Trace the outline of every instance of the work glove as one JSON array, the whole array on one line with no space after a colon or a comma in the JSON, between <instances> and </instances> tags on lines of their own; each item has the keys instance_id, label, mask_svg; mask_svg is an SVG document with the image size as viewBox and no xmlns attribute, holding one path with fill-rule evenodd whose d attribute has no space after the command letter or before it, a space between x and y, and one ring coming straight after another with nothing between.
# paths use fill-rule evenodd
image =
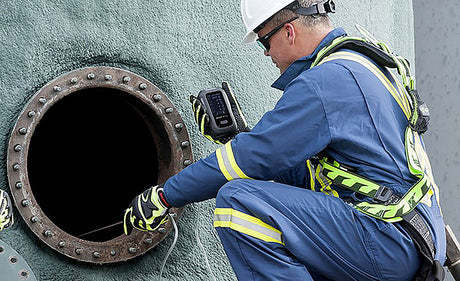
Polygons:
<instances>
[{"instance_id":1,"label":"work glove","mask_svg":"<svg viewBox=\"0 0 460 281\"><path fill-rule=\"evenodd\" d=\"M222 83L222 88L225 92L231 105L231 109L235 118L236 124L237 126L236 131L223 135L218 135L212 131L209 122L209 118L199 99L193 95L190 96L189 99L192 104L192 109L194 113L195 120L199 127L200 132L207 138L212 141L218 144L224 144L236 136L239 132L248 132L251 130L248 126L245 118L242 112L238 102L229 85L227 81Z\"/></svg>"},{"instance_id":2,"label":"work glove","mask_svg":"<svg viewBox=\"0 0 460 281\"><path fill-rule=\"evenodd\" d=\"M0 231L11 226L12 226L13 222L14 222L12 209L12 203L10 198L6 192L2 190L0 190Z\"/></svg>"},{"instance_id":3,"label":"work glove","mask_svg":"<svg viewBox=\"0 0 460 281\"><path fill-rule=\"evenodd\" d=\"M125 211L123 223L125 235L129 235L134 227L135 228L142 231L154 231L167 221L167 215L168 211L171 206L166 202L165 196L163 190L163 185L158 185L150 188L134 198L127 209Z\"/></svg>"}]
</instances>

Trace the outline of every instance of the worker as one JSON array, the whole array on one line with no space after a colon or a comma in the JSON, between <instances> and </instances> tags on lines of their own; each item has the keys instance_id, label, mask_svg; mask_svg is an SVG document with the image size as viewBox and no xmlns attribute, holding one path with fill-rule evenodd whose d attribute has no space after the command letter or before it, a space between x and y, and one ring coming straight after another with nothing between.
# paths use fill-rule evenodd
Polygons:
<instances>
[{"instance_id":1,"label":"worker","mask_svg":"<svg viewBox=\"0 0 460 281\"><path fill-rule=\"evenodd\" d=\"M136 197L125 212L125 232L132 227L146 231L153 231L166 222L168 209L216 197L214 225L238 280L442 280L446 248L444 224L438 200L439 196L420 134L426 130L428 111L415 90L413 81L400 82L398 78L379 63L393 59L397 67L408 67L405 61L379 48L359 50L360 42L351 44L355 49L344 46L321 58L347 35L342 28L333 28L328 13L335 11L334 1L291 0L241 0L241 13L247 31L243 41L247 43L257 42L280 71L280 76L271 86L284 92L275 107L264 115L251 130L244 130L229 140L215 141L225 143L209 156L194 163L162 184L153 187ZM205 124L208 120L192 98L198 122Z\"/></svg>"}]
</instances>

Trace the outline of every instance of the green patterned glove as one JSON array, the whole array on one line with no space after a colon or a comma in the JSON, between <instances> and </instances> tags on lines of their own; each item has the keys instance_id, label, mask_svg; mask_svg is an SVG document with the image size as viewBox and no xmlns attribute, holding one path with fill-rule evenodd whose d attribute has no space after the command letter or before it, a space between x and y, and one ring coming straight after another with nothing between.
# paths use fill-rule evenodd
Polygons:
<instances>
[{"instance_id":1,"label":"green patterned glove","mask_svg":"<svg viewBox=\"0 0 460 281\"><path fill-rule=\"evenodd\" d=\"M167 214L170 207L171 207L166 201L162 186L161 184L150 188L134 198L129 206L125 211L124 218L124 233L128 236L131 232L133 227L142 231L154 231L167 221Z\"/></svg>"},{"instance_id":2,"label":"green patterned glove","mask_svg":"<svg viewBox=\"0 0 460 281\"><path fill-rule=\"evenodd\" d=\"M14 222L12 208L12 203L9 196L8 195L5 191L1 190L0 191L0 231L11 226L12 226L13 222Z\"/></svg>"}]
</instances>

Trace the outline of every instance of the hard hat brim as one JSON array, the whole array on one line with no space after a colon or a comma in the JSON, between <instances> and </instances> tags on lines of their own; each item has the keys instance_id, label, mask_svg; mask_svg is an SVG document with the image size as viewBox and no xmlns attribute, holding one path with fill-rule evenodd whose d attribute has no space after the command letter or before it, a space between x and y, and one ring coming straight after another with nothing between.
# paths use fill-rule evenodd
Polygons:
<instances>
[{"instance_id":1,"label":"hard hat brim","mask_svg":"<svg viewBox=\"0 0 460 281\"><path fill-rule=\"evenodd\" d=\"M247 33L243 38L243 39L242 43L247 44L254 43L258 39L258 35L255 32L251 31Z\"/></svg>"}]
</instances>

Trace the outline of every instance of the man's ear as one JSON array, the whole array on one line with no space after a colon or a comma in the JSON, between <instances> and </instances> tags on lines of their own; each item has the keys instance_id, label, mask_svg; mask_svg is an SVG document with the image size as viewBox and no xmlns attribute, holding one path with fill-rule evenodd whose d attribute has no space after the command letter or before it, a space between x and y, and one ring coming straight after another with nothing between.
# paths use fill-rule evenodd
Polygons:
<instances>
[{"instance_id":1,"label":"man's ear","mask_svg":"<svg viewBox=\"0 0 460 281\"><path fill-rule=\"evenodd\" d=\"M287 23L285 26L287 38L290 44L293 44L295 42L296 32L295 28L291 23Z\"/></svg>"}]
</instances>

